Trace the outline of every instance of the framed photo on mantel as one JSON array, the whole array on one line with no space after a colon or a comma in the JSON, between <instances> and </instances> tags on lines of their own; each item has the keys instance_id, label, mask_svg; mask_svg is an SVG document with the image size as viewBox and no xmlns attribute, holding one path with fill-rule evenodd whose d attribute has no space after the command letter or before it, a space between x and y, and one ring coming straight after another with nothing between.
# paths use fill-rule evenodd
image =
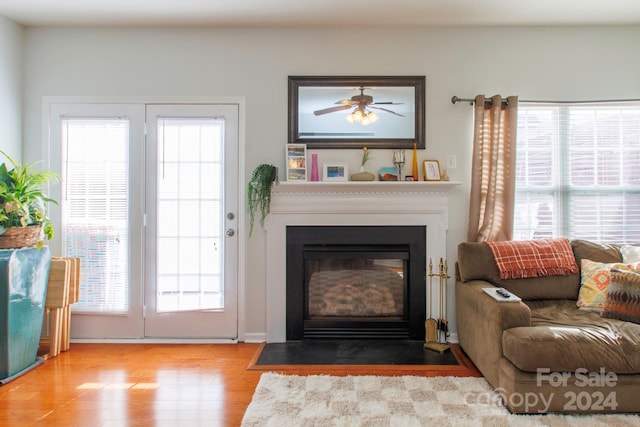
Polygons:
<instances>
[{"instance_id":1,"label":"framed photo on mantel","mask_svg":"<svg viewBox=\"0 0 640 427\"><path fill-rule=\"evenodd\" d=\"M439 161L437 160L424 160L423 163L424 181L439 181L442 179L440 170Z\"/></svg>"},{"instance_id":2,"label":"framed photo on mantel","mask_svg":"<svg viewBox=\"0 0 640 427\"><path fill-rule=\"evenodd\" d=\"M287 181L307 181L307 149L305 144L288 144L287 147L286 159L287 173Z\"/></svg>"},{"instance_id":3,"label":"framed photo on mantel","mask_svg":"<svg viewBox=\"0 0 640 427\"><path fill-rule=\"evenodd\" d=\"M348 181L349 174L348 173L348 165L343 163L323 163L323 181Z\"/></svg>"}]
</instances>

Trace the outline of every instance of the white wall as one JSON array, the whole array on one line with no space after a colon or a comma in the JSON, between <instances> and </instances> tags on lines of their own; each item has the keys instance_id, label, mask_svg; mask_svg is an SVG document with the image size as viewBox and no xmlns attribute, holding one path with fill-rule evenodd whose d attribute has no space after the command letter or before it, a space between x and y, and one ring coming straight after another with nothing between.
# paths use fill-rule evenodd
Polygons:
<instances>
[{"instance_id":1,"label":"white wall","mask_svg":"<svg viewBox=\"0 0 640 427\"><path fill-rule=\"evenodd\" d=\"M24 31L21 26L5 18L0 16L0 136L0 149L4 151L18 162L22 156L22 82L23 70L23 47ZM6 160L0 156L0 164Z\"/></svg>"},{"instance_id":2,"label":"white wall","mask_svg":"<svg viewBox=\"0 0 640 427\"><path fill-rule=\"evenodd\" d=\"M245 96L247 101L247 177L259 163L273 163L281 168L280 177L284 178L284 152L287 139L287 75L425 75L427 79L426 150L419 157L444 161L447 154L457 155L457 169L449 173L452 180L462 181L462 185L450 195L450 227L448 237L448 261L452 271L457 255L457 244L466 239L471 141L472 111L469 105L451 105L450 98L454 95L471 98L477 94L519 95L523 99L555 99L566 100L640 97L640 56L636 53L640 41L640 26L629 27L493 28L383 28L355 29L325 28L128 29L32 28L26 29L25 127L25 156L31 161L42 153L40 121L42 95L155 95ZM246 331L258 334L265 330L265 241L263 232L258 228L247 242ZM354 168L358 165L360 153L356 150L320 151L320 160L347 160ZM374 150L371 169L390 164L390 152ZM453 330L455 325L451 282L449 309Z\"/></svg>"}]
</instances>

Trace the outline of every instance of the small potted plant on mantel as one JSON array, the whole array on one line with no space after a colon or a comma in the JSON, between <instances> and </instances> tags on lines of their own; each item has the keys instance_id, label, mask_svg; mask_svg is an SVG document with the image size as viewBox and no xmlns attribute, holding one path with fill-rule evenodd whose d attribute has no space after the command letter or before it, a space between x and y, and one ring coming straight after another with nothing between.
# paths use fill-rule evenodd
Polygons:
<instances>
[{"instance_id":1,"label":"small potted plant on mantel","mask_svg":"<svg viewBox=\"0 0 640 427\"><path fill-rule=\"evenodd\" d=\"M365 164L370 160L370 156L371 152L369 151L367 147L362 147L362 154L361 167L359 172L351 175L351 181L371 181L375 180L375 174L365 171Z\"/></svg>"}]
</instances>

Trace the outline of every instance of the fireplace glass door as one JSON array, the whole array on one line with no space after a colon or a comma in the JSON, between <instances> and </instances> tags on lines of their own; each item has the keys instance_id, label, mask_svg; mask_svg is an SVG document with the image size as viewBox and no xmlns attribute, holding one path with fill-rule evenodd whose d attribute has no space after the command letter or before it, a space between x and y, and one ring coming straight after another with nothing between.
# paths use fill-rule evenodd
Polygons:
<instances>
[{"instance_id":1,"label":"fireplace glass door","mask_svg":"<svg viewBox=\"0 0 640 427\"><path fill-rule=\"evenodd\" d=\"M406 270L408 255L404 253L378 253L310 252L305 255L307 300L306 319L311 320L346 318L354 319L371 318L387 319L391 318L400 319L406 318L405 302L406 296Z\"/></svg>"}]
</instances>

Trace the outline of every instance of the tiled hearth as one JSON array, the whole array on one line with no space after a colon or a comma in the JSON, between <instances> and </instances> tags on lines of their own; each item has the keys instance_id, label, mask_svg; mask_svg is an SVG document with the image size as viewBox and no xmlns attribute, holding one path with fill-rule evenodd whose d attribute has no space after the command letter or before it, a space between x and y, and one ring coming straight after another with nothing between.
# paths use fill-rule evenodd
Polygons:
<instances>
[{"instance_id":1,"label":"tiled hearth","mask_svg":"<svg viewBox=\"0 0 640 427\"><path fill-rule=\"evenodd\" d=\"M286 226L426 226L427 256L435 261L446 256L446 233L448 226L448 193L460 183L454 182L373 182L284 182L275 187L272 194L271 213L266 224L267 234L267 342L286 342Z\"/></svg>"}]
</instances>

